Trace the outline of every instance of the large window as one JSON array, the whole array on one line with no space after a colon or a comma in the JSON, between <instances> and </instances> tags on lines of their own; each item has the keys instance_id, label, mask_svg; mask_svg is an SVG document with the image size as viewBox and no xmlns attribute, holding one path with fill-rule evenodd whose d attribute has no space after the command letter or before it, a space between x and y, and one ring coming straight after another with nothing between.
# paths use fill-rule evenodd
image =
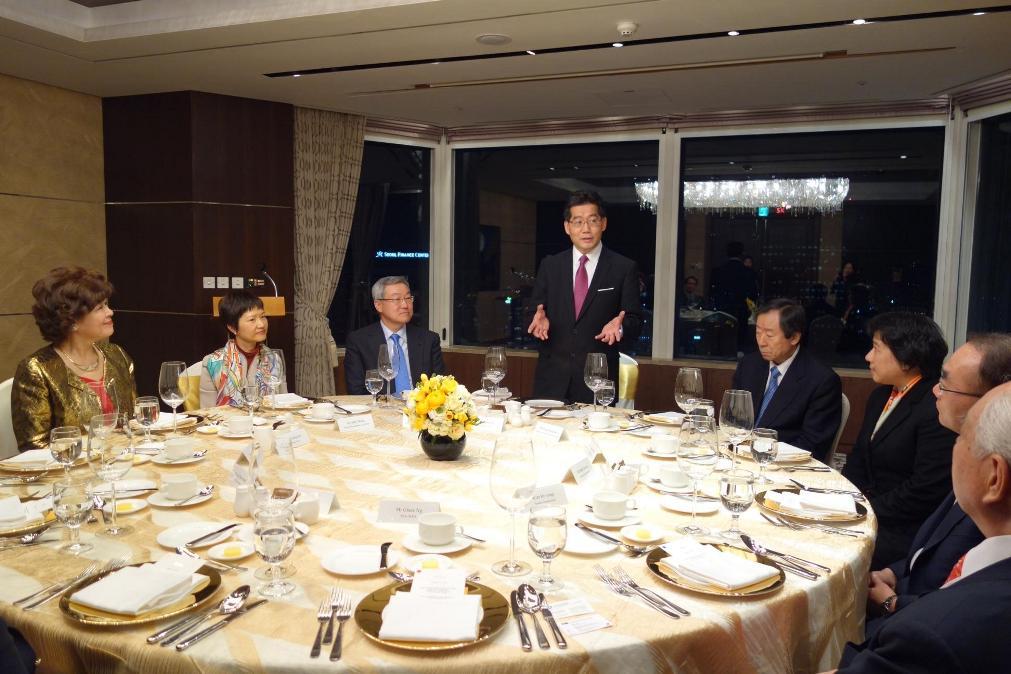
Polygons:
<instances>
[{"instance_id":1,"label":"large window","mask_svg":"<svg viewBox=\"0 0 1011 674\"><path fill-rule=\"evenodd\" d=\"M331 330L338 344L344 344L347 333L378 320L371 298L371 285L380 277L391 275L407 276L415 296L413 324L428 326L429 289L430 149L368 141L364 145L361 175L352 228L338 286L329 310Z\"/></svg>"},{"instance_id":2,"label":"large window","mask_svg":"<svg viewBox=\"0 0 1011 674\"><path fill-rule=\"evenodd\" d=\"M876 313L901 309L931 314L933 310L943 139L942 127L892 130L691 138L683 139L675 341L678 356L730 359L754 349L754 307L767 299L786 297L801 300L808 310L808 346L832 365L863 367L870 340L863 326Z\"/></svg>"},{"instance_id":3,"label":"large window","mask_svg":"<svg viewBox=\"0 0 1011 674\"><path fill-rule=\"evenodd\" d=\"M532 311L530 299L538 266L543 258L572 246L563 229L563 208L571 191L597 191L607 203L608 226L603 238L604 245L639 263L641 298L645 319L639 343L624 346L622 351L647 355L651 353L654 261L657 217L649 204L638 200L635 183L657 181L658 143L654 141L469 149L455 151L454 312L454 343L464 345L503 345L513 348L536 348L535 340L526 333Z\"/></svg>"}]
</instances>

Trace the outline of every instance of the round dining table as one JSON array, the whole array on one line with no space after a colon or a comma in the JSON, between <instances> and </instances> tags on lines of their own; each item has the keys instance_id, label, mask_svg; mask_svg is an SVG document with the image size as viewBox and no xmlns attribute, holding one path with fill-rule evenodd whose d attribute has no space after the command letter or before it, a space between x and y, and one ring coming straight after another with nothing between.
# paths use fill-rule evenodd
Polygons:
<instances>
[{"instance_id":1,"label":"round dining table","mask_svg":"<svg viewBox=\"0 0 1011 674\"><path fill-rule=\"evenodd\" d=\"M216 485L211 499L182 507L150 507L118 517L134 531L118 538L103 536L101 520L82 527L82 540L95 546L78 557L58 551L62 536L55 527L44 544L0 548L0 616L31 643L41 658L40 672L107 672L170 673L336 671L489 674L499 672L637 672L816 672L836 667L846 641L862 641L867 575L876 528L874 514L842 527L861 535L841 535L817 528L793 529L766 519L756 503L743 513L740 528L767 547L829 568L814 580L787 573L780 589L753 597L726 597L692 591L667 583L649 570L644 556L633 557L616 547L596 554L564 550L552 563L552 574L564 584L548 601L585 600L602 627L567 637L568 648L559 650L549 632L550 649L521 650L519 629L512 616L491 637L453 651L419 652L379 643L363 634L353 618L345 624L341 661L310 657L320 603L335 586L348 594L353 604L394 580L384 572L352 576L334 574L323 568L323 561L343 548L392 542L391 556L403 560L415 554L403 544L417 533L417 524L389 520L390 501L428 502L455 516L465 532L485 541L447 555L457 567L480 574L479 582L506 597L522 582L535 582L541 563L528 546L526 516L517 517L517 557L535 569L520 579L496 575L490 568L509 554L510 517L491 497L489 477L493 447L504 436L532 439L540 486L563 485L570 539L577 535L574 523L588 515L593 494L605 486L608 472L616 463L641 467L647 480L677 461L647 455L652 440L624 429L641 425L629 410L612 410L624 430L590 433L578 418L537 418L525 427L487 423L468 434L465 453L456 461L432 461L422 452L417 434L405 426L400 408L375 408L343 431L333 422L313 422L295 411L291 417L309 438L295 450L298 488L333 493L334 503L296 544L287 562L295 567L293 592L251 611L185 651L146 643L146 637L172 621L125 627L100 627L78 624L61 610L58 599L27 611L12 605L14 600L79 572L92 562L124 557L133 563L155 560L172 551L155 541L161 530L188 522L251 523L253 518L235 516L234 466L251 439L192 432L203 459L182 465L137 464L124 479L161 479L172 473L195 473L201 484ZM643 481L629 494L643 523L665 534L665 541L677 541L690 515L661 508L661 493ZM690 612L676 620L656 610L640 597L617 594L597 577L596 564L610 572L619 566L638 583ZM853 488L838 472L774 470L767 475L787 486L791 477L810 487ZM248 570L225 572L208 608L241 584L260 585L252 573L266 565L254 555L239 562ZM722 507L697 519L711 530L727 529L731 515ZM58 472L31 485L0 487L0 495L38 493ZM704 493L718 494L719 471L701 485ZM337 403L372 403L369 397L341 396ZM73 469L73 475L96 480L86 464ZM219 415L242 414L238 409L214 408ZM589 472L575 465L592 459ZM822 467L813 460L794 467ZM559 618L563 625L586 617ZM748 459L742 467L758 470ZM618 537L618 528L602 529Z\"/></svg>"}]
</instances>

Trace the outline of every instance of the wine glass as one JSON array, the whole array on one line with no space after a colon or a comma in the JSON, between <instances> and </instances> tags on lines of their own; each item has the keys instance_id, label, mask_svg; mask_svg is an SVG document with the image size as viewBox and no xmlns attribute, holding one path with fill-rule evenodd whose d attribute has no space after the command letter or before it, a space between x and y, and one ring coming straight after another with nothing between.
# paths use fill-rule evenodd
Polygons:
<instances>
[{"instance_id":1,"label":"wine glass","mask_svg":"<svg viewBox=\"0 0 1011 674\"><path fill-rule=\"evenodd\" d=\"M533 509L528 520L528 541L532 550L542 561L542 571L534 585L543 592L553 592L559 590L563 587L563 583L552 577L550 567L551 561L560 554L566 545L567 532L566 509L560 506L544 506Z\"/></svg>"},{"instance_id":2,"label":"wine glass","mask_svg":"<svg viewBox=\"0 0 1011 674\"><path fill-rule=\"evenodd\" d=\"M720 494L722 505L730 512L732 517L730 529L720 532L721 537L732 540L738 540L743 532L739 529L739 520L740 514L747 510L753 502L754 496L754 475L750 471L742 470L732 470L720 479Z\"/></svg>"},{"instance_id":3,"label":"wine glass","mask_svg":"<svg viewBox=\"0 0 1011 674\"><path fill-rule=\"evenodd\" d=\"M89 518L92 502L89 496L86 481L65 478L54 483L52 492L54 513L59 520L65 524L70 533L70 542L59 549L75 555L94 549L91 544L80 542L80 526Z\"/></svg>"},{"instance_id":4,"label":"wine glass","mask_svg":"<svg viewBox=\"0 0 1011 674\"><path fill-rule=\"evenodd\" d=\"M509 560L496 562L492 567L493 572L506 576L519 576L530 572L531 565L515 560L515 541L516 515L527 507L532 497L537 478L532 442L528 439L513 437L500 437L495 443L490 472L490 488L493 498L500 507L510 513L511 519L510 546Z\"/></svg>"},{"instance_id":5,"label":"wine glass","mask_svg":"<svg viewBox=\"0 0 1011 674\"><path fill-rule=\"evenodd\" d=\"M711 474L718 460L716 430L714 421L709 416L690 415L685 417L681 424L677 454L678 468L691 479L693 495L692 502L692 516L690 525L679 528L680 532L687 535L700 536L708 534L708 529L698 526L696 522L697 501L699 490L699 482Z\"/></svg>"},{"instance_id":6,"label":"wine glass","mask_svg":"<svg viewBox=\"0 0 1011 674\"><path fill-rule=\"evenodd\" d=\"M141 425L145 432L145 436L144 445L150 445L152 441L151 434L151 428L157 423L159 416L159 399L153 396L141 396L136 399L134 412L137 423Z\"/></svg>"},{"instance_id":7,"label":"wine glass","mask_svg":"<svg viewBox=\"0 0 1011 674\"><path fill-rule=\"evenodd\" d=\"M754 411L751 391L731 389L724 392L720 408L719 421L720 430L726 434L732 445L735 468L738 464L738 446L749 437L754 426Z\"/></svg>"},{"instance_id":8,"label":"wine glass","mask_svg":"<svg viewBox=\"0 0 1011 674\"><path fill-rule=\"evenodd\" d=\"M603 379L598 390L598 395L601 405L605 408L612 404L615 399L615 385L613 380Z\"/></svg>"},{"instance_id":9,"label":"wine glass","mask_svg":"<svg viewBox=\"0 0 1011 674\"><path fill-rule=\"evenodd\" d=\"M104 533L110 536L121 536L132 532L134 528L127 526L120 527L117 523L117 507L116 480L120 479L133 468L134 452L131 444L124 445L114 442L112 436L119 419L118 413L95 415L90 421L87 458L89 465L96 476L109 484L111 495L110 503L111 521Z\"/></svg>"},{"instance_id":10,"label":"wine glass","mask_svg":"<svg viewBox=\"0 0 1011 674\"><path fill-rule=\"evenodd\" d=\"M172 430L174 436L177 431L177 409L185 401L189 382L186 372L187 368L186 363L179 361L168 361L161 364L159 379L159 395L165 404L172 408L173 414L173 425Z\"/></svg>"},{"instance_id":11,"label":"wine glass","mask_svg":"<svg viewBox=\"0 0 1011 674\"><path fill-rule=\"evenodd\" d=\"M244 406L249 410L250 420L254 418L255 412L262 401L260 389L258 384L245 384L242 390L242 399Z\"/></svg>"},{"instance_id":12,"label":"wine glass","mask_svg":"<svg viewBox=\"0 0 1011 674\"><path fill-rule=\"evenodd\" d=\"M707 416L712 419L715 415L715 403L711 400L700 398L689 400L690 414L695 415L702 415Z\"/></svg>"},{"instance_id":13,"label":"wine glass","mask_svg":"<svg viewBox=\"0 0 1011 674\"><path fill-rule=\"evenodd\" d=\"M481 387L485 394L485 397L489 400L487 407L490 409L496 402L493 396L496 390L497 384L489 375L488 372L482 372L481 381Z\"/></svg>"},{"instance_id":14,"label":"wine glass","mask_svg":"<svg viewBox=\"0 0 1011 674\"><path fill-rule=\"evenodd\" d=\"M295 590L294 584L281 578L278 572L278 565L289 556L294 546L295 540L294 514L289 508L256 510L254 514L254 545L260 557L269 564L269 582L256 588L261 595L269 597L281 597Z\"/></svg>"},{"instance_id":15,"label":"wine glass","mask_svg":"<svg viewBox=\"0 0 1011 674\"><path fill-rule=\"evenodd\" d=\"M280 391L281 384L286 380L286 365L283 351L280 349L270 348L266 356L269 363L269 373L267 377L267 383L270 394L270 407L275 410L277 409L276 398Z\"/></svg>"},{"instance_id":16,"label":"wine glass","mask_svg":"<svg viewBox=\"0 0 1011 674\"><path fill-rule=\"evenodd\" d=\"M377 405L377 397L383 386L383 379L380 374L378 369L371 369L366 371L365 376L365 385L366 389L373 397L372 405L374 409Z\"/></svg>"},{"instance_id":17,"label":"wine glass","mask_svg":"<svg viewBox=\"0 0 1011 674\"><path fill-rule=\"evenodd\" d=\"M774 482L765 476L765 468L769 463L773 462L778 454L778 434L775 429L757 428L753 431L751 450L752 457L760 466L758 482L764 484L769 484Z\"/></svg>"},{"instance_id":18,"label":"wine glass","mask_svg":"<svg viewBox=\"0 0 1011 674\"><path fill-rule=\"evenodd\" d=\"M390 350L385 343L379 346L378 355L377 367L379 374L387 383L387 390L386 399L384 407L391 407L391 392L392 382L396 375L396 368L395 357L391 357Z\"/></svg>"},{"instance_id":19,"label":"wine glass","mask_svg":"<svg viewBox=\"0 0 1011 674\"><path fill-rule=\"evenodd\" d=\"M675 385L675 402L684 414L688 414L691 408L689 402L702 397L703 393L703 382L701 369L692 367L685 367L679 369L676 376Z\"/></svg>"},{"instance_id":20,"label":"wine glass","mask_svg":"<svg viewBox=\"0 0 1011 674\"><path fill-rule=\"evenodd\" d=\"M81 429L76 426L61 426L53 429L50 433L50 451L53 459L64 467L64 477L69 479L70 468L80 456L82 449L82 438Z\"/></svg>"},{"instance_id":21,"label":"wine glass","mask_svg":"<svg viewBox=\"0 0 1011 674\"><path fill-rule=\"evenodd\" d=\"M484 365L485 369L484 376L491 380L494 384L492 395L492 404L494 405L497 399L498 384L505 378L507 371L507 362L506 353L504 347L499 346L489 347L485 357Z\"/></svg>"},{"instance_id":22,"label":"wine glass","mask_svg":"<svg viewBox=\"0 0 1011 674\"><path fill-rule=\"evenodd\" d=\"M586 359L584 366L584 383L594 394L593 399L594 411L597 411L597 393L603 381L607 379L608 375L608 367L605 353L588 353Z\"/></svg>"}]
</instances>

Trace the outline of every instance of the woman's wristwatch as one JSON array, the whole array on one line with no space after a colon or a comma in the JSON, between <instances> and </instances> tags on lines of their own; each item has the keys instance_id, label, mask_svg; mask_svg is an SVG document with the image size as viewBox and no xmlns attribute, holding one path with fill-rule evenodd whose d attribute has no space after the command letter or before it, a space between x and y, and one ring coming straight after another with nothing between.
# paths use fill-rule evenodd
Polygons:
<instances>
[{"instance_id":1,"label":"woman's wristwatch","mask_svg":"<svg viewBox=\"0 0 1011 674\"><path fill-rule=\"evenodd\" d=\"M894 612L897 599L897 594L893 594L888 597L879 604L880 607L884 613L890 613Z\"/></svg>"}]
</instances>

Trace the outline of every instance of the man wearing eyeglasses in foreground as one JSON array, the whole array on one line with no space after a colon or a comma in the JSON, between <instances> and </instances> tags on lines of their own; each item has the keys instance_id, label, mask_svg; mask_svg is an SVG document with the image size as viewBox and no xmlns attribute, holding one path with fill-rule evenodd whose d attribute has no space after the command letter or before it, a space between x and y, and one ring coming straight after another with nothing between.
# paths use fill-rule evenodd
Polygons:
<instances>
[{"instance_id":1,"label":"man wearing eyeglasses in foreground","mask_svg":"<svg viewBox=\"0 0 1011 674\"><path fill-rule=\"evenodd\" d=\"M346 339L345 378L348 393L354 395L367 394L365 383L365 371L377 368L379 348L383 343L387 346L396 369L395 377L391 384L394 395L398 397L401 391L412 388L422 374L446 374L438 335L426 329L408 324L413 317L414 299L407 279L402 276L388 276L379 279L372 287L374 306L379 316L379 321L350 333Z\"/></svg>"},{"instance_id":2,"label":"man wearing eyeglasses in foreground","mask_svg":"<svg viewBox=\"0 0 1011 674\"><path fill-rule=\"evenodd\" d=\"M527 331L542 342L534 380L534 397L584 402L592 402L592 395L582 378L587 353L601 352L607 355L609 378L616 379L618 372L619 344L622 340L634 342L640 328L639 289L636 263L603 246L601 240L608 223L603 199L594 192L577 192L570 196L564 214L564 229L573 244L572 248L546 258L540 263L532 299L536 311Z\"/></svg>"}]
</instances>

